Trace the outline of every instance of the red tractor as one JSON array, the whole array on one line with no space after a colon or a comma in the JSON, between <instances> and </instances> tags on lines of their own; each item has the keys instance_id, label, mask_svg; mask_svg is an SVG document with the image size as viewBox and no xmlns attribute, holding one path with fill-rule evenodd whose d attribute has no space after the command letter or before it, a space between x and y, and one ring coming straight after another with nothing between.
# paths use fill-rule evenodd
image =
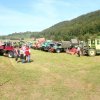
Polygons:
<instances>
[{"instance_id":1,"label":"red tractor","mask_svg":"<svg viewBox=\"0 0 100 100\"><path fill-rule=\"evenodd\" d=\"M10 42L3 42L5 43L0 43L0 55L2 55L7 54L9 58L10 56L10 58L14 57L14 48L11 44Z\"/></svg>"}]
</instances>

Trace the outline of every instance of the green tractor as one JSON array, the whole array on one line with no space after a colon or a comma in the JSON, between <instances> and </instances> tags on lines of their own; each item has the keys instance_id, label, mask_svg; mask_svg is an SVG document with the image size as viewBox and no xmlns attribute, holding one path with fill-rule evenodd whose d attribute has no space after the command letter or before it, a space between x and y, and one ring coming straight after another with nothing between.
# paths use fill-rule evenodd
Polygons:
<instances>
[{"instance_id":1,"label":"green tractor","mask_svg":"<svg viewBox=\"0 0 100 100\"><path fill-rule=\"evenodd\" d=\"M84 47L86 48L83 48L84 53L88 54L90 56L95 56L96 54L100 54L100 39L88 39L87 46Z\"/></svg>"}]
</instances>

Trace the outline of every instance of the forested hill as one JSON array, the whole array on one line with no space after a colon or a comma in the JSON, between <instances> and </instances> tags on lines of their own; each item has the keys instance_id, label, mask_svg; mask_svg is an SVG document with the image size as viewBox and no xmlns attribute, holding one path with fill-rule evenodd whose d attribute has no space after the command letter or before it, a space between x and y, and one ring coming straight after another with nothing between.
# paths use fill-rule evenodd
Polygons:
<instances>
[{"instance_id":1,"label":"forested hill","mask_svg":"<svg viewBox=\"0 0 100 100\"><path fill-rule=\"evenodd\" d=\"M76 37L82 40L84 40L88 38L93 38L99 36L100 36L100 10L86 14L83 15L69 21L64 21L54 25L54 26L49 27L51 28L46 29L41 32L23 32L10 34L7 36L1 36L0 38L6 38L4 37L13 39L16 38L25 38L36 37L36 38L40 37L44 37L48 39L59 40L70 40L72 38L76 38Z\"/></svg>"},{"instance_id":2,"label":"forested hill","mask_svg":"<svg viewBox=\"0 0 100 100\"><path fill-rule=\"evenodd\" d=\"M64 21L57 24L47 29L46 29L40 33L42 34L40 35L47 37L45 38L50 38L56 40L70 40L68 39L73 38L78 37L78 38L83 40L88 38L92 38L96 37L100 35L100 10L93 12L86 14L85 14L74 19L69 21Z\"/></svg>"}]
</instances>

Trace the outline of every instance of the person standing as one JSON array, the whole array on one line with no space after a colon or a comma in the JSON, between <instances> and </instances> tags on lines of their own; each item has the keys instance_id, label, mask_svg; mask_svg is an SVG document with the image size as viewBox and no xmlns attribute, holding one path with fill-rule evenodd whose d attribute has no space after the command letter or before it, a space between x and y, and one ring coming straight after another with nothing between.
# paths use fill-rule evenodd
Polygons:
<instances>
[{"instance_id":1,"label":"person standing","mask_svg":"<svg viewBox=\"0 0 100 100\"><path fill-rule=\"evenodd\" d=\"M20 51L18 46L16 46L14 50L15 59L18 63L18 59L20 56Z\"/></svg>"},{"instance_id":2,"label":"person standing","mask_svg":"<svg viewBox=\"0 0 100 100\"><path fill-rule=\"evenodd\" d=\"M26 56L26 61L29 62L30 62L30 50L29 46L26 46L25 54Z\"/></svg>"},{"instance_id":3,"label":"person standing","mask_svg":"<svg viewBox=\"0 0 100 100\"><path fill-rule=\"evenodd\" d=\"M78 45L77 50L77 54L79 58L81 54L81 49Z\"/></svg>"},{"instance_id":4,"label":"person standing","mask_svg":"<svg viewBox=\"0 0 100 100\"><path fill-rule=\"evenodd\" d=\"M20 58L22 63L25 63L25 53L22 47L20 49Z\"/></svg>"}]
</instances>

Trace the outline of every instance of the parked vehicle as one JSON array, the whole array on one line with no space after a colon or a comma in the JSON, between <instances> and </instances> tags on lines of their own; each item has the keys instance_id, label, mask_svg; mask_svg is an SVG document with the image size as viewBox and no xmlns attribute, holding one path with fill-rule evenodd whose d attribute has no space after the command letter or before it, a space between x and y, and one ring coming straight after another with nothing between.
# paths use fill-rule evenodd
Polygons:
<instances>
[{"instance_id":1,"label":"parked vehicle","mask_svg":"<svg viewBox=\"0 0 100 100\"><path fill-rule=\"evenodd\" d=\"M54 52L59 53L63 51L63 49L61 43L60 43L52 42L54 43L50 43L48 49L49 52Z\"/></svg>"},{"instance_id":2,"label":"parked vehicle","mask_svg":"<svg viewBox=\"0 0 100 100\"><path fill-rule=\"evenodd\" d=\"M52 43L52 40L47 40L41 44L41 50L46 51L48 51L49 48L51 43Z\"/></svg>"},{"instance_id":3,"label":"parked vehicle","mask_svg":"<svg viewBox=\"0 0 100 100\"><path fill-rule=\"evenodd\" d=\"M72 45L70 41L61 41L61 45L63 50L64 51L68 50L71 46Z\"/></svg>"},{"instance_id":4,"label":"parked vehicle","mask_svg":"<svg viewBox=\"0 0 100 100\"><path fill-rule=\"evenodd\" d=\"M28 46L30 47L28 48L33 48L33 42L30 41L25 44Z\"/></svg>"},{"instance_id":5,"label":"parked vehicle","mask_svg":"<svg viewBox=\"0 0 100 100\"><path fill-rule=\"evenodd\" d=\"M70 47L70 48L66 50L66 53L73 55L77 53L77 48L73 46Z\"/></svg>"},{"instance_id":6,"label":"parked vehicle","mask_svg":"<svg viewBox=\"0 0 100 100\"><path fill-rule=\"evenodd\" d=\"M5 42L1 45L0 46L0 55L7 54L9 58L10 57L14 57L14 47L10 44L12 43Z\"/></svg>"},{"instance_id":7,"label":"parked vehicle","mask_svg":"<svg viewBox=\"0 0 100 100\"><path fill-rule=\"evenodd\" d=\"M78 43L81 42L77 39L71 39L70 41L72 46L76 46L80 44Z\"/></svg>"},{"instance_id":8,"label":"parked vehicle","mask_svg":"<svg viewBox=\"0 0 100 100\"><path fill-rule=\"evenodd\" d=\"M86 46L83 46L82 50L83 48L82 52L83 50L83 54L88 54L90 56L95 56L96 54L100 54L100 39L88 39L87 44Z\"/></svg>"},{"instance_id":9,"label":"parked vehicle","mask_svg":"<svg viewBox=\"0 0 100 100\"><path fill-rule=\"evenodd\" d=\"M42 50L48 51L51 52L55 52L60 53L61 52L65 52L70 48L73 46L74 47L76 45L78 45L78 40L76 39L71 39L71 41L65 41L55 42L47 41L42 44Z\"/></svg>"},{"instance_id":10,"label":"parked vehicle","mask_svg":"<svg viewBox=\"0 0 100 100\"><path fill-rule=\"evenodd\" d=\"M45 38L40 38L36 39L36 40L33 46L34 49L41 49L41 46L44 41L45 43Z\"/></svg>"}]
</instances>

